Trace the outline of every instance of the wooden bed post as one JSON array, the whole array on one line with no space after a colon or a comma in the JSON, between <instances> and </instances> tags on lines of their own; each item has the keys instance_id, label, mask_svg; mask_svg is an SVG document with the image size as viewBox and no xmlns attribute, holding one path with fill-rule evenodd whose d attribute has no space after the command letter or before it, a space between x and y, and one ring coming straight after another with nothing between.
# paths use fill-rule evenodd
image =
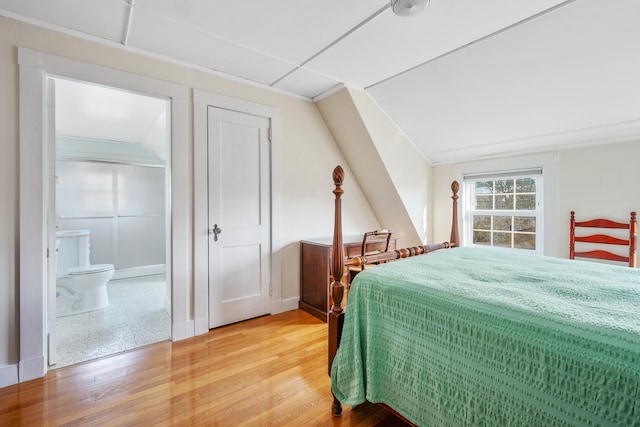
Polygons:
<instances>
[{"instance_id":1,"label":"wooden bed post","mask_svg":"<svg viewBox=\"0 0 640 427\"><path fill-rule=\"evenodd\" d=\"M335 196L334 227L332 250L332 266L331 270L333 278L331 286L331 295L333 303L331 308L327 316L328 328L328 367L329 375L331 375L331 367L340 342L344 317L344 310L342 306L342 301L344 293L344 286L341 281L345 271L341 218L341 198L343 191L341 187L344 179L344 172L341 166L337 166L333 172L333 178L335 186L333 192ZM341 404L334 394L332 406L332 415L339 416L342 412L342 408Z\"/></svg>"},{"instance_id":2,"label":"wooden bed post","mask_svg":"<svg viewBox=\"0 0 640 427\"><path fill-rule=\"evenodd\" d=\"M574 259L575 257L575 221L575 211L571 211L570 214L570 236L569 255L569 259Z\"/></svg>"},{"instance_id":3,"label":"wooden bed post","mask_svg":"<svg viewBox=\"0 0 640 427\"><path fill-rule=\"evenodd\" d=\"M638 227L636 215L637 215L634 210L630 215L630 226L629 224L630 229L629 248L629 263L630 267L637 268L637 257L636 253L637 251L636 244L637 246L637 229Z\"/></svg>"},{"instance_id":4,"label":"wooden bed post","mask_svg":"<svg viewBox=\"0 0 640 427\"><path fill-rule=\"evenodd\" d=\"M451 185L453 204L452 220L450 240L454 247L460 247L460 243L458 226L457 211L458 209L457 204L459 187L459 183L454 180Z\"/></svg>"},{"instance_id":5,"label":"wooden bed post","mask_svg":"<svg viewBox=\"0 0 640 427\"><path fill-rule=\"evenodd\" d=\"M341 281L345 274L347 266L361 266L368 263L385 262L429 253L437 250L460 246L457 218L457 204L459 185L456 180L451 184L453 204L453 211L450 242L418 246L392 250L365 256L358 256L345 260L343 241L341 217L341 197L343 193L342 186L345 174L343 168L338 165L333 172L335 202L331 265L332 282L330 286L330 293L332 301L332 305L327 315L328 331L328 372L331 376L331 368L341 340L345 311L342 305L345 287ZM342 406L339 400L333 394L332 413L336 417L342 415Z\"/></svg>"}]
</instances>

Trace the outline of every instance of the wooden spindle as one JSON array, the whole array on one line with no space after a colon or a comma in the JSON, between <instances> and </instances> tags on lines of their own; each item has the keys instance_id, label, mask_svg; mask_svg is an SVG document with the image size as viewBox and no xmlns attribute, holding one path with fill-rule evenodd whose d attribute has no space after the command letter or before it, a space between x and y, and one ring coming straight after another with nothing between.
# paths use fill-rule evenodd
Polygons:
<instances>
[{"instance_id":1,"label":"wooden spindle","mask_svg":"<svg viewBox=\"0 0 640 427\"><path fill-rule=\"evenodd\" d=\"M575 259L575 222L576 224L575 217L575 211L571 211L570 214L570 236L569 255L569 259Z\"/></svg>"},{"instance_id":2,"label":"wooden spindle","mask_svg":"<svg viewBox=\"0 0 640 427\"><path fill-rule=\"evenodd\" d=\"M637 265L637 257L636 253L637 249L636 245L637 243L637 229L638 225L635 210L630 215L630 221L629 228L630 232L629 243L629 266L635 268Z\"/></svg>"},{"instance_id":3,"label":"wooden spindle","mask_svg":"<svg viewBox=\"0 0 640 427\"><path fill-rule=\"evenodd\" d=\"M458 226L457 211L458 210L457 203L458 198L459 184L457 181L453 181L451 185L453 204L452 221L451 228L450 243L455 247L460 247L460 243Z\"/></svg>"}]
</instances>

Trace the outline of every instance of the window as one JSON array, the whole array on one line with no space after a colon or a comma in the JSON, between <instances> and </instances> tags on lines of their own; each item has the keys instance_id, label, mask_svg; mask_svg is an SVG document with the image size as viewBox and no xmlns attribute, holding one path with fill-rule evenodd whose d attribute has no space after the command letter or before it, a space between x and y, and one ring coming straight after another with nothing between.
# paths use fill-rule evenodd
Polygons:
<instances>
[{"instance_id":1,"label":"window","mask_svg":"<svg viewBox=\"0 0 640 427\"><path fill-rule=\"evenodd\" d=\"M527 250L541 253L542 219L541 193L542 185L542 178L541 169L528 170L476 175L465 175L464 180L467 207L465 221L466 242L472 245L477 245Z\"/></svg>"}]
</instances>

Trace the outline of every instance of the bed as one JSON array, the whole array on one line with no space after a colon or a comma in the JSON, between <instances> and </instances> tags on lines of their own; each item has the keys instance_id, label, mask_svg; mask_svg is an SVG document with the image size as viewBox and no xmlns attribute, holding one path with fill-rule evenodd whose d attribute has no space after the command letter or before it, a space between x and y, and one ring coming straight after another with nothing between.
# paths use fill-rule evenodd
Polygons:
<instances>
[{"instance_id":1,"label":"bed","mask_svg":"<svg viewBox=\"0 0 640 427\"><path fill-rule=\"evenodd\" d=\"M458 248L456 217L457 185L455 185L452 242L390 251L380 257L396 261L379 265L359 273L349 288L348 309L342 307L344 288L340 280L332 283L333 305L329 314L329 370L334 398L333 415L340 415L343 403L355 407L365 401L382 404L410 423L417 425L482 425L499 426L607 425L640 426L640 271L632 268L517 253L497 252L488 248ZM341 201L344 173L339 166L334 172L336 204L332 270L333 277L342 277L347 266L371 260L345 259L341 250Z\"/></svg>"}]
</instances>

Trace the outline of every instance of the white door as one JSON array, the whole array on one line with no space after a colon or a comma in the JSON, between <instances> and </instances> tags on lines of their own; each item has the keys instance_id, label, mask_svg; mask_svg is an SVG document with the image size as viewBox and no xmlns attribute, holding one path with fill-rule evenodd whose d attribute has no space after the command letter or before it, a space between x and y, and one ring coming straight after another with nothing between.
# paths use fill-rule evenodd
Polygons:
<instances>
[{"instance_id":1,"label":"white door","mask_svg":"<svg viewBox=\"0 0 640 427\"><path fill-rule=\"evenodd\" d=\"M46 312L47 320L47 351L48 365L55 365L57 361L56 307L56 277L57 255L56 235L55 184L55 80L48 78L46 82L46 118L45 122L46 130L45 146L46 166L46 192L47 198L46 202L47 258L47 308Z\"/></svg>"},{"instance_id":2,"label":"white door","mask_svg":"<svg viewBox=\"0 0 640 427\"><path fill-rule=\"evenodd\" d=\"M209 327L213 328L270 313L270 246L271 240L270 227L270 119L263 117L209 106L207 113L209 266Z\"/></svg>"}]
</instances>

